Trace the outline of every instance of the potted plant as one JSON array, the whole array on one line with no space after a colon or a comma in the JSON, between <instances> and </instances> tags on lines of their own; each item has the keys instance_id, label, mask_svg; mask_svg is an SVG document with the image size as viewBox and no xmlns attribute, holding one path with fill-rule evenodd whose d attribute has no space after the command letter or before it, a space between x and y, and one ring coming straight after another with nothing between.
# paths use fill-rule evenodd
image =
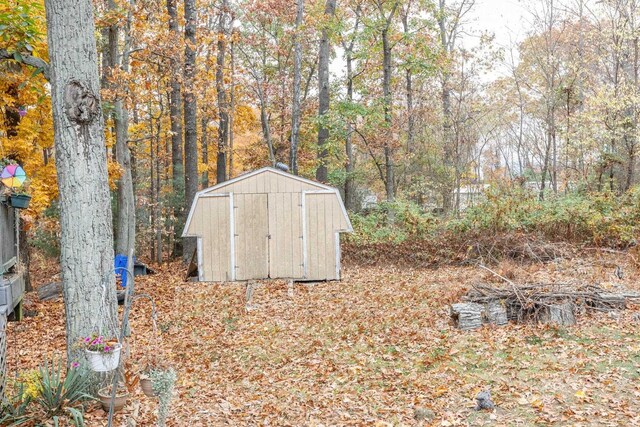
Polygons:
<instances>
[{"instance_id":1,"label":"potted plant","mask_svg":"<svg viewBox=\"0 0 640 427\"><path fill-rule=\"evenodd\" d=\"M120 382L116 390L116 393L113 405L113 411L116 412L121 410L126 404L130 396L129 390L125 386L125 385ZM110 409L110 404L112 396L112 386L108 386L103 388L98 391L98 397L102 405L103 409L108 413Z\"/></svg>"},{"instance_id":2,"label":"potted plant","mask_svg":"<svg viewBox=\"0 0 640 427\"><path fill-rule=\"evenodd\" d=\"M166 420L168 416L170 405L173 395L174 386L177 378L176 371L172 368L161 368L149 371L148 373L151 383L153 394L158 397L159 401L157 426L164 427L166 424Z\"/></svg>"},{"instance_id":3,"label":"potted plant","mask_svg":"<svg viewBox=\"0 0 640 427\"><path fill-rule=\"evenodd\" d=\"M28 194L27 194L25 190L17 190L19 191L12 192L10 196L9 200L11 207L18 209L27 209L29 205L30 201L32 197Z\"/></svg>"},{"instance_id":4,"label":"potted plant","mask_svg":"<svg viewBox=\"0 0 640 427\"><path fill-rule=\"evenodd\" d=\"M154 358L147 363L146 367L142 371L140 377L140 385L143 392L147 397L158 397L158 393L154 390L154 383L153 379L159 380L166 372L174 370L168 366L158 362L157 358ZM162 381L157 381L155 382L159 383Z\"/></svg>"},{"instance_id":5,"label":"potted plant","mask_svg":"<svg viewBox=\"0 0 640 427\"><path fill-rule=\"evenodd\" d=\"M116 339L108 339L101 335L95 333L90 336L81 338L79 342L81 348L84 348L90 368L94 371L99 372L104 372L111 371L118 368L122 346Z\"/></svg>"}]
</instances>

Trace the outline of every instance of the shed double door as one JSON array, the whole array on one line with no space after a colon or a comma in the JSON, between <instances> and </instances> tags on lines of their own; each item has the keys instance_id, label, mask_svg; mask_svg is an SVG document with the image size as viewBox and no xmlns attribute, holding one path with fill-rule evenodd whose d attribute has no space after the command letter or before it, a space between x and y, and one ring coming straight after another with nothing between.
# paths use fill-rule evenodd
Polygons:
<instances>
[{"instance_id":1,"label":"shed double door","mask_svg":"<svg viewBox=\"0 0 640 427\"><path fill-rule=\"evenodd\" d=\"M234 246L232 250L234 260L235 280L245 280L271 278L302 278L304 274L303 249L303 235L300 193L254 193L234 194Z\"/></svg>"}]
</instances>

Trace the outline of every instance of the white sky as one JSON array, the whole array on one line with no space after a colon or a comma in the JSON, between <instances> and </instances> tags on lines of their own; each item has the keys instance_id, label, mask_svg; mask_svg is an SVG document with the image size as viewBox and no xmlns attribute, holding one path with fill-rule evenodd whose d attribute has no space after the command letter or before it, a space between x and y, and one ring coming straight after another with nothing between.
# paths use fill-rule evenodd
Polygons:
<instances>
[{"instance_id":1,"label":"white sky","mask_svg":"<svg viewBox=\"0 0 640 427\"><path fill-rule=\"evenodd\" d=\"M495 35L493 43L494 48L503 49L507 51L526 37L526 33L530 29L527 20L527 12L525 4L532 0L476 0L476 3L465 20L465 26L469 29L468 34L463 36L462 42L467 48L476 44L478 40L478 34L487 33ZM509 72L506 67L496 64L495 68L489 73L482 76L481 80L488 83Z\"/></svg>"},{"instance_id":2,"label":"white sky","mask_svg":"<svg viewBox=\"0 0 640 427\"><path fill-rule=\"evenodd\" d=\"M525 2L518 0L477 0L475 5L471 11L468 19L470 27L478 31L486 31L495 35L495 44L500 47L508 47L514 41L521 41L524 37L527 30Z\"/></svg>"}]
</instances>

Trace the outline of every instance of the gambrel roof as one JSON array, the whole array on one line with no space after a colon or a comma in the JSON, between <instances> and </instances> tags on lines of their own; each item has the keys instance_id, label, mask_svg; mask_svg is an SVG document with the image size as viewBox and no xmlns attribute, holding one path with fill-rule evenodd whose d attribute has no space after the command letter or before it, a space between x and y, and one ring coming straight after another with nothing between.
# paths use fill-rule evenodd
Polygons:
<instances>
[{"instance_id":1,"label":"gambrel roof","mask_svg":"<svg viewBox=\"0 0 640 427\"><path fill-rule=\"evenodd\" d=\"M235 178L202 190L197 193L193 201L183 232L182 237L196 236L186 232L188 230L198 205L198 199L205 197L210 197L217 194L233 193L261 193L284 192L306 192L310 193L319 192L329 192L334 193L347 225L345 229L335 231L351 232L353 229L340 194L337 189L318 182L285 172L279 169L269 167L265 167L241 175ZM287 191L280 191L285 187ZM295 183L292 187L291 183Z\"/></svg>"}]
</instances>

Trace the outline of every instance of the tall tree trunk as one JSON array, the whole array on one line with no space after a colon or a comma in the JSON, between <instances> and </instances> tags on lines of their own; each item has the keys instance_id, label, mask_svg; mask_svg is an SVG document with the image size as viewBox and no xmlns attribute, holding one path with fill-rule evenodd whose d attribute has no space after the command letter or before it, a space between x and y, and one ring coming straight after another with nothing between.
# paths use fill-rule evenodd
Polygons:
<instances>
[{"instance_id":1,"label":"tall tree trunk","mask_svg":"<svg viewBox=\"0 0 640 427\"><path fill-rule=\"evenodd\" d=\"M290 153L290 166L293 174L298 175L298 163L297 154L299 142L300 118L301 71L302 57L301 37L300 30L302 25L304 10L304 0L297 0L296 13L294 44L294 70L293 91L292 114L291 140Z\"/></svg>"},{"instance_id":2,"label":"tall tree trunk","mask_svg":"<svg viewBox=\"0 0 640 427\"><path fill-rule=\"evenodd\" d=\"M263 133L263 137L267 145L269 157L270 162L272 167L275 167L276 162L275 158L275 154L271 132L268 115L266 108L266 95L262 88L262 86L258 83L258 95L260 106L261 127Z\"/></svg>"},{"instance_id":3,"label":"tall tree trunk","mask_svg":"<svg viewBox=\"0 0 640 427\"><path fill-rule=\"evenodd\" d=\"M184 175L183 148L182 107L181 79L180 74L180 61L177 57L177 53L173 51L170 63L171 70L169 110L170 114L172 171L173 201L172 205L173 215L176 220L176 228L173 233L179 232L179 223L183 217L184 191L185 180ZM178 14L176 4L176 0L167 0L167 10L169 17L169 31L173 40L179 40L180 36L178 25ZM174 244L172 249L174 257L180 256L182 249L182 241L178 238L174 238Z\"/></svg>"},{"instance_id":4,"label":"tall tree trunk","mask_svg":"<svg viewBox=\"0 0 640 427\"><path fill-rule=\"evenodd\" d=\"M196 0L185 0L184 12L185 22L185 43L184 80L184 117L185 191L185 216L189 211L198 189L198 168L197 135L197 106L194 86L196 53L195 49L196 41ZM183 259L189 261L195 249L195 240L187 237L184 241L184 248Z\"/></svg>"},{"instance_id":5,"label":"tall tree trunk","mask_svg":"<svg viewBox=\"0 0 640 427\"><path fill-rule=\"evenodd\" d=\"M201 147L202 163L206 166L202 172L201 183L201 187L205 188L209 187L209 147L208 120L209 122L208 115L206 109L204 109L201 114L202 114L201 121ZM204 95L203 99L206 99L206 89Z\"/></svg>"},{"instance_id":6,"label":"tall tree trunk","mask_svg":"<svg viewBox=\"0 0 640 427\"><path fill-rule=\"evenodd\" d=\"M94 332L103 331L108 334L115 334L117 326L116 303L113 269L114 261L112 219L108 181L103 117L101 109L93 8L91 0L46 0L47 37L51 71L51 87L60 211L61 239L61 265L66 318L68 362L80 359L80 353L72 346L82 336L87 336Z\"/></svg>"},{"instance_id":7,"label":"tall tree trunk","mask_svg":"<svg viewBox=\"0 0 640 427\"><path fill-rule=\"evenodd\" d=\"M228 165L228 178L231 179L234 174L234 131L235 109L235 39L233 31L233 20L230 26L232 30L230 45L230 97L229 120L229 134Z\"/></svg>"},{"instance_id":8,"label":"tall tree trunk","mask_svg":"<svg viewBox=\"0 0 640 427\"><path fill-rule=\"evenodd\" d=\"M318 129L318 155L319 165L316 174L316 179L321 182L327 182L328 178L328 173L326 164L328 152L325 146L329 137L329 129L322 123L325 114L329 111L330 103L329 78L329 62L330 50L328 22L335 13L336 4L336 0L326 0L324 13L326 22L322 29L319 49L318 72L319 96L319 104L318 113L320 121Z\"/></svg>"},{"instance_id":9,"label":"tall tree trunk","mask_svg":"<svg viewBox=\"0 0 640 427\"><path fill-rule=\"evenodd\" d=\"M413 87L412 64L410 63L406 65L405 74L405 86L407 109L407 129L406 152L409 153L413 152L415 120L413 113ZM410 34L409 27L409 19L411 2L409 2L402 14L403 29L406 37Z\"/></svg>"},{"instance_id":10,"label":"tall tree trunk","mask_svg":"<svg viewBox=\"0 0 640 427\"><path fill-rule=\"evenodd\" d=\"M384 116L387 136L384 142L385 172L385 185L387 201L391 202L395 200L395 186L393 150L391 138L392 130L391 80L392 74L392 64L391 47L389 41L388 33L390 26L390 19L388 25L382 32L383 56L383 86L384 108Z\"/></svg>"},{"instance_id":11,"label":"tall tree trunk","mask_svg":"<svg viewBox=\"0 0 640 427\"><path fill-rule=\"evenodd\" d=\"M355 167L354 160L353 145L352 141L353 127L351 120L348 120L346 128L345 149L346 159L345 170L346 174L344 191L346 208L351 211L355 210L355 181L353 176ZM350 105L353 103L353 80L354 78L352 65L353 59L353 51L352 53L353 44L351 44L350 49L346 49L347 85L347 100Z\"/></svg>"},{"instance_id":12,"label":"tall tree trunk","mask_svg":"<svg viewBox=\"0 0 640 427\"><path fill-rule=\"evenodd\" d=\"M447 175L453 169L453 146L454 142L452 136L452 119L451 100L450 77L449 72L446 68L442 71L441 94L441 100L443 116L443 164ZM439 0L439 12L438 23L440 31L440 38L441 46L445 55L449 57L451 52L446 25L446 0ZM452 208L452 193L453 189L449 177L445 175L445 183L442 194L443 200L443 210L445 214L450 212Z\"/></svg>"},{"instance_id":13,"label":"tall tree trunk","mask_svg":"<svg viewBox=\"0 0 640 427\"><path fill-rule=\"evenodd\" d=\"M228 0L223 0L221 9L219 14L217 42L216 75L216 84L218 107L219 126L218 131L217 158L217 169L216 178L218 184L227 180L227 159L228 137L228 109L226 92L224 80L224 73L226 49L226 23L228 12Z\"/></svg>"},{"instance_id":14,"label":"tall tree trunk","mask_svg":"<svg viewBox=\"0 0 640 427\"><path fill-rule=\"evenodd\" d=\"M128 255L135 247L136 226L135 211L135 199L131 166L131 155L128 143L129 136L128 132L129 120L129 115L123 100L120 96L116 101L114 107L115 114L114 118L116 139L116 159L121 168L122 174L117 185L117 202L116 253ZM131 41L130 32L133 11L129 9L125 31L125 40L122 58L122 68L124 72L129 72L129 57ZM112 50L118 51L117 46ZM133 0L129 6L133 7ZM115 44L119 38L115 37ZM109 42L113 42L110 37Z\"/></svg>"}]
</instances>

